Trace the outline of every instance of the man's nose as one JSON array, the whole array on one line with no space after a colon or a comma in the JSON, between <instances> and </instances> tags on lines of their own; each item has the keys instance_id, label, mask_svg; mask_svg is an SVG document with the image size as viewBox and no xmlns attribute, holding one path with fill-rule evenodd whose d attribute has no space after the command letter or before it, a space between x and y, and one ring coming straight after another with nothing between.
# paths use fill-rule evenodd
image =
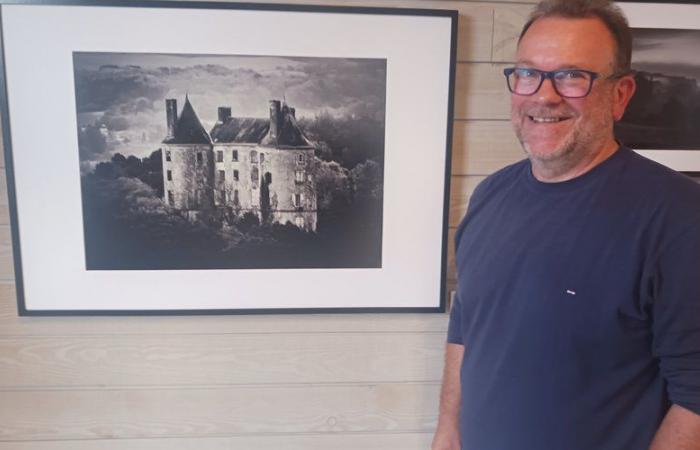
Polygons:
<instances>
[{"instance_id":1,"label":"man's nose","mask_svg":"<svg viewBox=\"0 0 700 450\"><path fill-rule=\"evenodd\" d=\"M540 88L536 94L537 100L544 103L557 103L562 101L562 97L559 95L554 86L554 81L550 78L545 78Z\"/></svg>"}]
</instances>

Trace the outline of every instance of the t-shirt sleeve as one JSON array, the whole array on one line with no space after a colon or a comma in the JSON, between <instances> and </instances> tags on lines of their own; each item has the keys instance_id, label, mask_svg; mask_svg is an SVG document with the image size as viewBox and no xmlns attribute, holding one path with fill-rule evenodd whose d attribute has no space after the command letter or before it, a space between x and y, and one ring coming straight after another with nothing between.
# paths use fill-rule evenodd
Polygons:
<instances>
[{"instance_id":1,"label":"t-shirt sleeve","mask_svg":"<svg viewBox=\"0 0 700 450\"><path fill-rule=\"evenodd\" d=\"M459 288L454 298L450 313L447 340L448 343L459 344L464 345L463 341L462 318L462 303L459 294ZM460 239L469 221L469 215L474 213L475 210L481 202L489 180L488 178L478 184L471 196L465 217L461 221L455 234L455 254L458 252ZM457 271L459 274L459 267Z\"/></svg>"},{"instance_id":2,"label":"t-shirt sleeve","mask_svg":"<svg viewBox=\"0 0 700 450\"><path fill-rule=\"evenodd\" d=\"M454 344L459 344L463 345L461 321L461 302L459 298L459 295L455 295L451 309L450 313L447 337L447 342Z\"/></svg>"},{"instance_id":3,"label":"t-shirt sleeve","mask_svg":"<svg viewBox=\"0 0 700 450\"><path fill-rule=\"evenodd\" d=\"M653 349L655 356L659 358L661 374L666 381L669 398L673 403L700 414L700 218L669 244L659 256L654 284L653 323Z\"/></svg>"}]
</instances>

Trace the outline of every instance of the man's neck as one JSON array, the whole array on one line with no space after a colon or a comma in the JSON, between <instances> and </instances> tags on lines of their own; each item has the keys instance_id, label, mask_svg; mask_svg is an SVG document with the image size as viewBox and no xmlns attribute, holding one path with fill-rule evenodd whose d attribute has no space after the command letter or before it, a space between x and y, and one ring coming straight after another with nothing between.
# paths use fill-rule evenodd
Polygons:
<instances>
[{"instance_id":1,"label":"man's neck","mask_svg":"<svg viewBox=\"0 0 700 450\"><path fill-rule=\"evenodd\" d=\"M607 142L597 151L589 153L576 160L565 158L555 161L546 161L536 160L531 158L532 172L534 177L539 181L549 183L561 182L570 180L578 177L586 173L607 159L615 153L620 145L613 139Z\"/></svg>"}]
</instances>

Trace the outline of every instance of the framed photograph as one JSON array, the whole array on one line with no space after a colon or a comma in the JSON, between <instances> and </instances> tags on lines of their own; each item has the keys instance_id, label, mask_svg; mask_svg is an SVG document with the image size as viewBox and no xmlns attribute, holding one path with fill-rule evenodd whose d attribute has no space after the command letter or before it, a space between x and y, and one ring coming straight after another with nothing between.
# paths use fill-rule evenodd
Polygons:
<instances>
[{"instance_id":1,"label":"framed photograph","mask_svg":"<svg viewBox=\"0 0 700 450\"><path fill-rule=\"evenodd\" d=\"M457 11L195 2L2 2L2 116L19 311L20 315L66 315L393 312L443 312L444 308L453 85L455 68Z\"/></svg>"},{"instance_id":2,"label":"framed photograph","mask_svg":"<svg viewBox=\"0 0 700 450\"><path fill-rule=\"evenodd\" d=\"M679 171L700 171L700 74L700 8L699 2L673 3L619 2L629 20L633 35L632 67L635 72L637 90L622 120L616 126L616 135L627 145L642 154Z\"/></svg>"}]
</instances>

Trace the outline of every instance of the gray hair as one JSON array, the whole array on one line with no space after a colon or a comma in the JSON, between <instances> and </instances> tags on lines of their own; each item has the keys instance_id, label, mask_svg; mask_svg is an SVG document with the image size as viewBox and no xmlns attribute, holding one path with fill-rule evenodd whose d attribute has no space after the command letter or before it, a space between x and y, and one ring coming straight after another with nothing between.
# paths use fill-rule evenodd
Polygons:
<instances>
[{"instance_id":1,"label":"gray hair","mask_svg":"<svg viewBox=\"0 0 700 450\"><path fill-rule=\"evenodd\" d=\"M615 74L628 74L631 70L632 36L627 19L621 9L611 1L607 0L544 0L537 4L522 29L518 42L520 42L529 28L536 20L547 17L558 17L575 19L586 18L597 18L601 20L611 33L616 43L615 56L612 69Z\"/></svg>"}]
</instances>

